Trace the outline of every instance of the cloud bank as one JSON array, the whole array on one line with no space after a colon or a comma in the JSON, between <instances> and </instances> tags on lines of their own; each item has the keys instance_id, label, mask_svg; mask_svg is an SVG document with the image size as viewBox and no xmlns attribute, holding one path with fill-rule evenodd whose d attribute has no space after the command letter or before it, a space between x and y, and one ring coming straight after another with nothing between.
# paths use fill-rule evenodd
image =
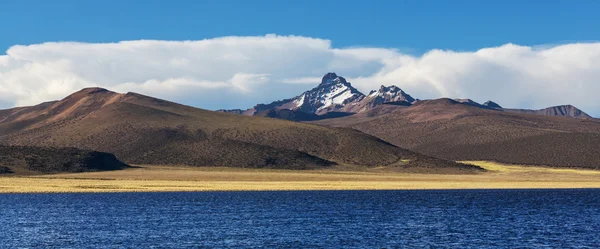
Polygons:
<instances>
[{"instance_id":1,"label":"cloud bank","mask_svg":"<svg viewBox=\"0 0 600 249\"><path fill-rule=\"evenodd\" d=\"M432 50L420 56L407 55L390 48L332 48L330 40L297 36L266 35L253 37L225 37L194 41L169 41L143 40L101 43L55 42L11 47L0 58L0 108L37 104L44 101L59 99L84 87L98 86L121 92L137 92L208 109L231 108L246 108L258 103L268 102L294 96L318 84L321 76L329 71L344 76L361 91L367 92L380 86L395 84L415 97L422 99L444 97L473 99L480 102L493 100L506 107L521 108L542 108L553 105L572 104L595 116L600 116L600 103L597 99L600 92L600 43L579 43L539 47L522 46L511 44L464 52L444 50Z\"/></svg>"}]
</instances>

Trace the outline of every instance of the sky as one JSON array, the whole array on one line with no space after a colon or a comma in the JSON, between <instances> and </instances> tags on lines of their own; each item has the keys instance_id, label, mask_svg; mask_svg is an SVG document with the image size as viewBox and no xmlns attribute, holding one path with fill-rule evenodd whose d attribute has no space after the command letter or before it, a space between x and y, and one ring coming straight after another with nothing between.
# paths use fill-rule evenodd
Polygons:
<instances>
[{"instance_id":1,"label":"sky","mask_svg":"<svg viewBox=\"0 0 600 249\"><path fill-rule=\"evenodd\" d=\"M99 86L121 92L134 91L207 109L234 108L248 108L256 104L292 97L318 84L320 76L332 71L344 76L361 91L367 92L382 85L396 84L415 97L421 99L442 97L469 98L482 102L491 99L506 107L521 108L541 108L553 105L572 104L595 116L600 116L600 103L595 96L600 90L600 18L596 16L600 7L600 1L366 1L299 0L211 1L116 1L112 0L60 1L2 0L0 4L0 108L36 104L43 101L59 99L85 86Z\"/></svg>"}]
</instances>

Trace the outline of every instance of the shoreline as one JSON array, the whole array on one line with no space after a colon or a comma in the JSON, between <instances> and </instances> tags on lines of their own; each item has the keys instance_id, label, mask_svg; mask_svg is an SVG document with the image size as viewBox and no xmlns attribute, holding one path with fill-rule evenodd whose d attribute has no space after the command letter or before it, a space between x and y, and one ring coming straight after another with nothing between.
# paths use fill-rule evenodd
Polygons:
<instances>
[{"instance_id":1,"label":"shoreline","mask_svg":"<svg viewBox=\"0 0 600 249\"><path fill-rule=\"evenodd\" d=\"M20 176L0 176L0 194L39 193L98 193L121 192L177 192L284 191L323 191L366 190L491 190L514 189L600 189L600 171L590 170L550 168L531 166L510 165L487 162L468 162L486 167L489 171L484 173L460 175L454 174L426 174L395 172L389 169L379 170L355 171L345 169L300 171L286 170L226 168L220 167L206 167L142 166L130 169L116 171Z\"/></svg>"},{"instance_id":2,"label":"shoreline","mask_svg":"<svg viewBox=\"0 0 600 249\"><path fill-rule=\"evenodd\" d=\"M110 191L86 191L78 192L74 191L66 192L0 192L0 196L5 195L25 195L48 194L117 194L124 193L122 194L145 193L227 193L260 192L340 192L363 191L442 191L530 191L537 190L541 191L560 190L568 191L569 190L583 190L581 191L590 190L600 190L600 187L584 187L582 188L471 188L441 189L307 189L279 190L185 190L171 191L167 190L163 191Z\"/></svg>"}]
</instances>

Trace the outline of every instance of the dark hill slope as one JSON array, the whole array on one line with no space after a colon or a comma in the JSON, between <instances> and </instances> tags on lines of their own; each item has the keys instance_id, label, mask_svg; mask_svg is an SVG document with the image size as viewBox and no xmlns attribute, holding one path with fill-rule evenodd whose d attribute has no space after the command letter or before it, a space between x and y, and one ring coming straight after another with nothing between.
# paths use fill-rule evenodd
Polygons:
<instances>
[{"instance_id":1,"label":"dark hill slope","mask_svg":"<svg viewBox=\"0 0 600 249\"><path fill-rule=\"evenodd\" d=\"M44 173L73 172L88 172L93 171L116 170L128 167L127 165L117 159L114 155L106 153L68 148L53 148L18 146L0 146L0 174L5 173L27 174Z\"/></svg>"},{"instance_id":2,"label":"dark hill slope","mask_svg":"<svg viewBox=\"0 0 600 249\"><path fill-rule=\"evenodd\" d=\"M380 106L364 114L315 122L322 125L352 127L401 147L425 154L452 160L491 160L509 163L534 164L554 166L596 168L600 166L600 123L596 120L578 119L506 112L501 110L494 110L467 105L448 99L439 99L419 102L409 107ZM370 115L381 111L382 115Z\"/></svg>"},{"instance_id":3,"label":"dark hill slope","mask_svg":"<svg viewBox=\"0 0 600 249\"><path fill-rule=\"evenodd\" d=\"M399 148L368 135L348 129L335 129L314 125L261 117L252 117L209 111L182 105L134 93L120 94L101 89L84 89L54 104L35 118L31 125L16 132L6 133L0 139L6 144L21 145L70 146L113 153L128 163L147 164L172 164L203 166L223 166L303 169L327 166L335 163L365 166L400 165L404 167L439 168L466 170L477 170L471 167L428 157ZM3 128L10 123L0 123L0 137ZM402 159L410 159L410 164L400 163Z\"/></svg>"}]
</instances>

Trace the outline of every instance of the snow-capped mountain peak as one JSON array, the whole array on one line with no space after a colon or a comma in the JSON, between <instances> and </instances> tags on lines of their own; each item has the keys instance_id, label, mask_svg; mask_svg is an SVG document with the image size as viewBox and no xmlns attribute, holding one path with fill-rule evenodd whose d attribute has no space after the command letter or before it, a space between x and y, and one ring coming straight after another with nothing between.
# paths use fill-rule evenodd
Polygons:
<instances>
[{"instance_id":1,"label":"snow-capped mountain peak","mask_svg":"<svg viewBox=\"0 0 600 249\"><path fill-rule=\"evenodd\" d=\"M338 76L334 73L327 73L322 79L321 83L316 87L295 98L295 100L298 104L298 109L307 112L311 112L317 114L333 111L337 111L344 106L352 102L359 101L365 96L352 86L345 78Z\"/></svg>"},{"instance_id":2,"label":"snow-capped mountain peak","mask_svg":"<svg viewBox=\"0 0 600 249\"><path fill-rule=\"evenodd\" d=\"M381 100L378 102L391 102L404 101L410 103L414 102L416 100L410 96L410 95L406 93L400 88L394 85L387 87L382 85L377 91L371 91L368 97L373 98L378 98Z\"/></svg>"},{"instance_id":3,"label":"snow-capped mountain peak","mask_svg":"<svg viewBox=\"0 0 600 249\"><path fill-rule=\"evenodd\" d=\"M235 110L229 112L236 113L240 113L244 115L262 115L267 112L275 110L282 110L307 113L313 115L319 115L341 113L356 113L368 110L384 103L392 102L405 101L411 103L416 100L396 86L381 86L379 90L373 91L367 96L354 88L345 78L331 72L324 75L319 85L295 97L273 102L269 104L259 104L247 110Z\"/></svg>"},{"instance_id":4,"label":"snow-capped mountain peak","mask_svg":"<svg viewBox=\"0 0 600 249\"><path fill-rule=\"evenodd\" d=\"M319 86L331 85L332 84L348 84L345 78L341 77L336 74L332 72L331 72L324 75L321 82Z\"/></svg>"}]
</instances>

